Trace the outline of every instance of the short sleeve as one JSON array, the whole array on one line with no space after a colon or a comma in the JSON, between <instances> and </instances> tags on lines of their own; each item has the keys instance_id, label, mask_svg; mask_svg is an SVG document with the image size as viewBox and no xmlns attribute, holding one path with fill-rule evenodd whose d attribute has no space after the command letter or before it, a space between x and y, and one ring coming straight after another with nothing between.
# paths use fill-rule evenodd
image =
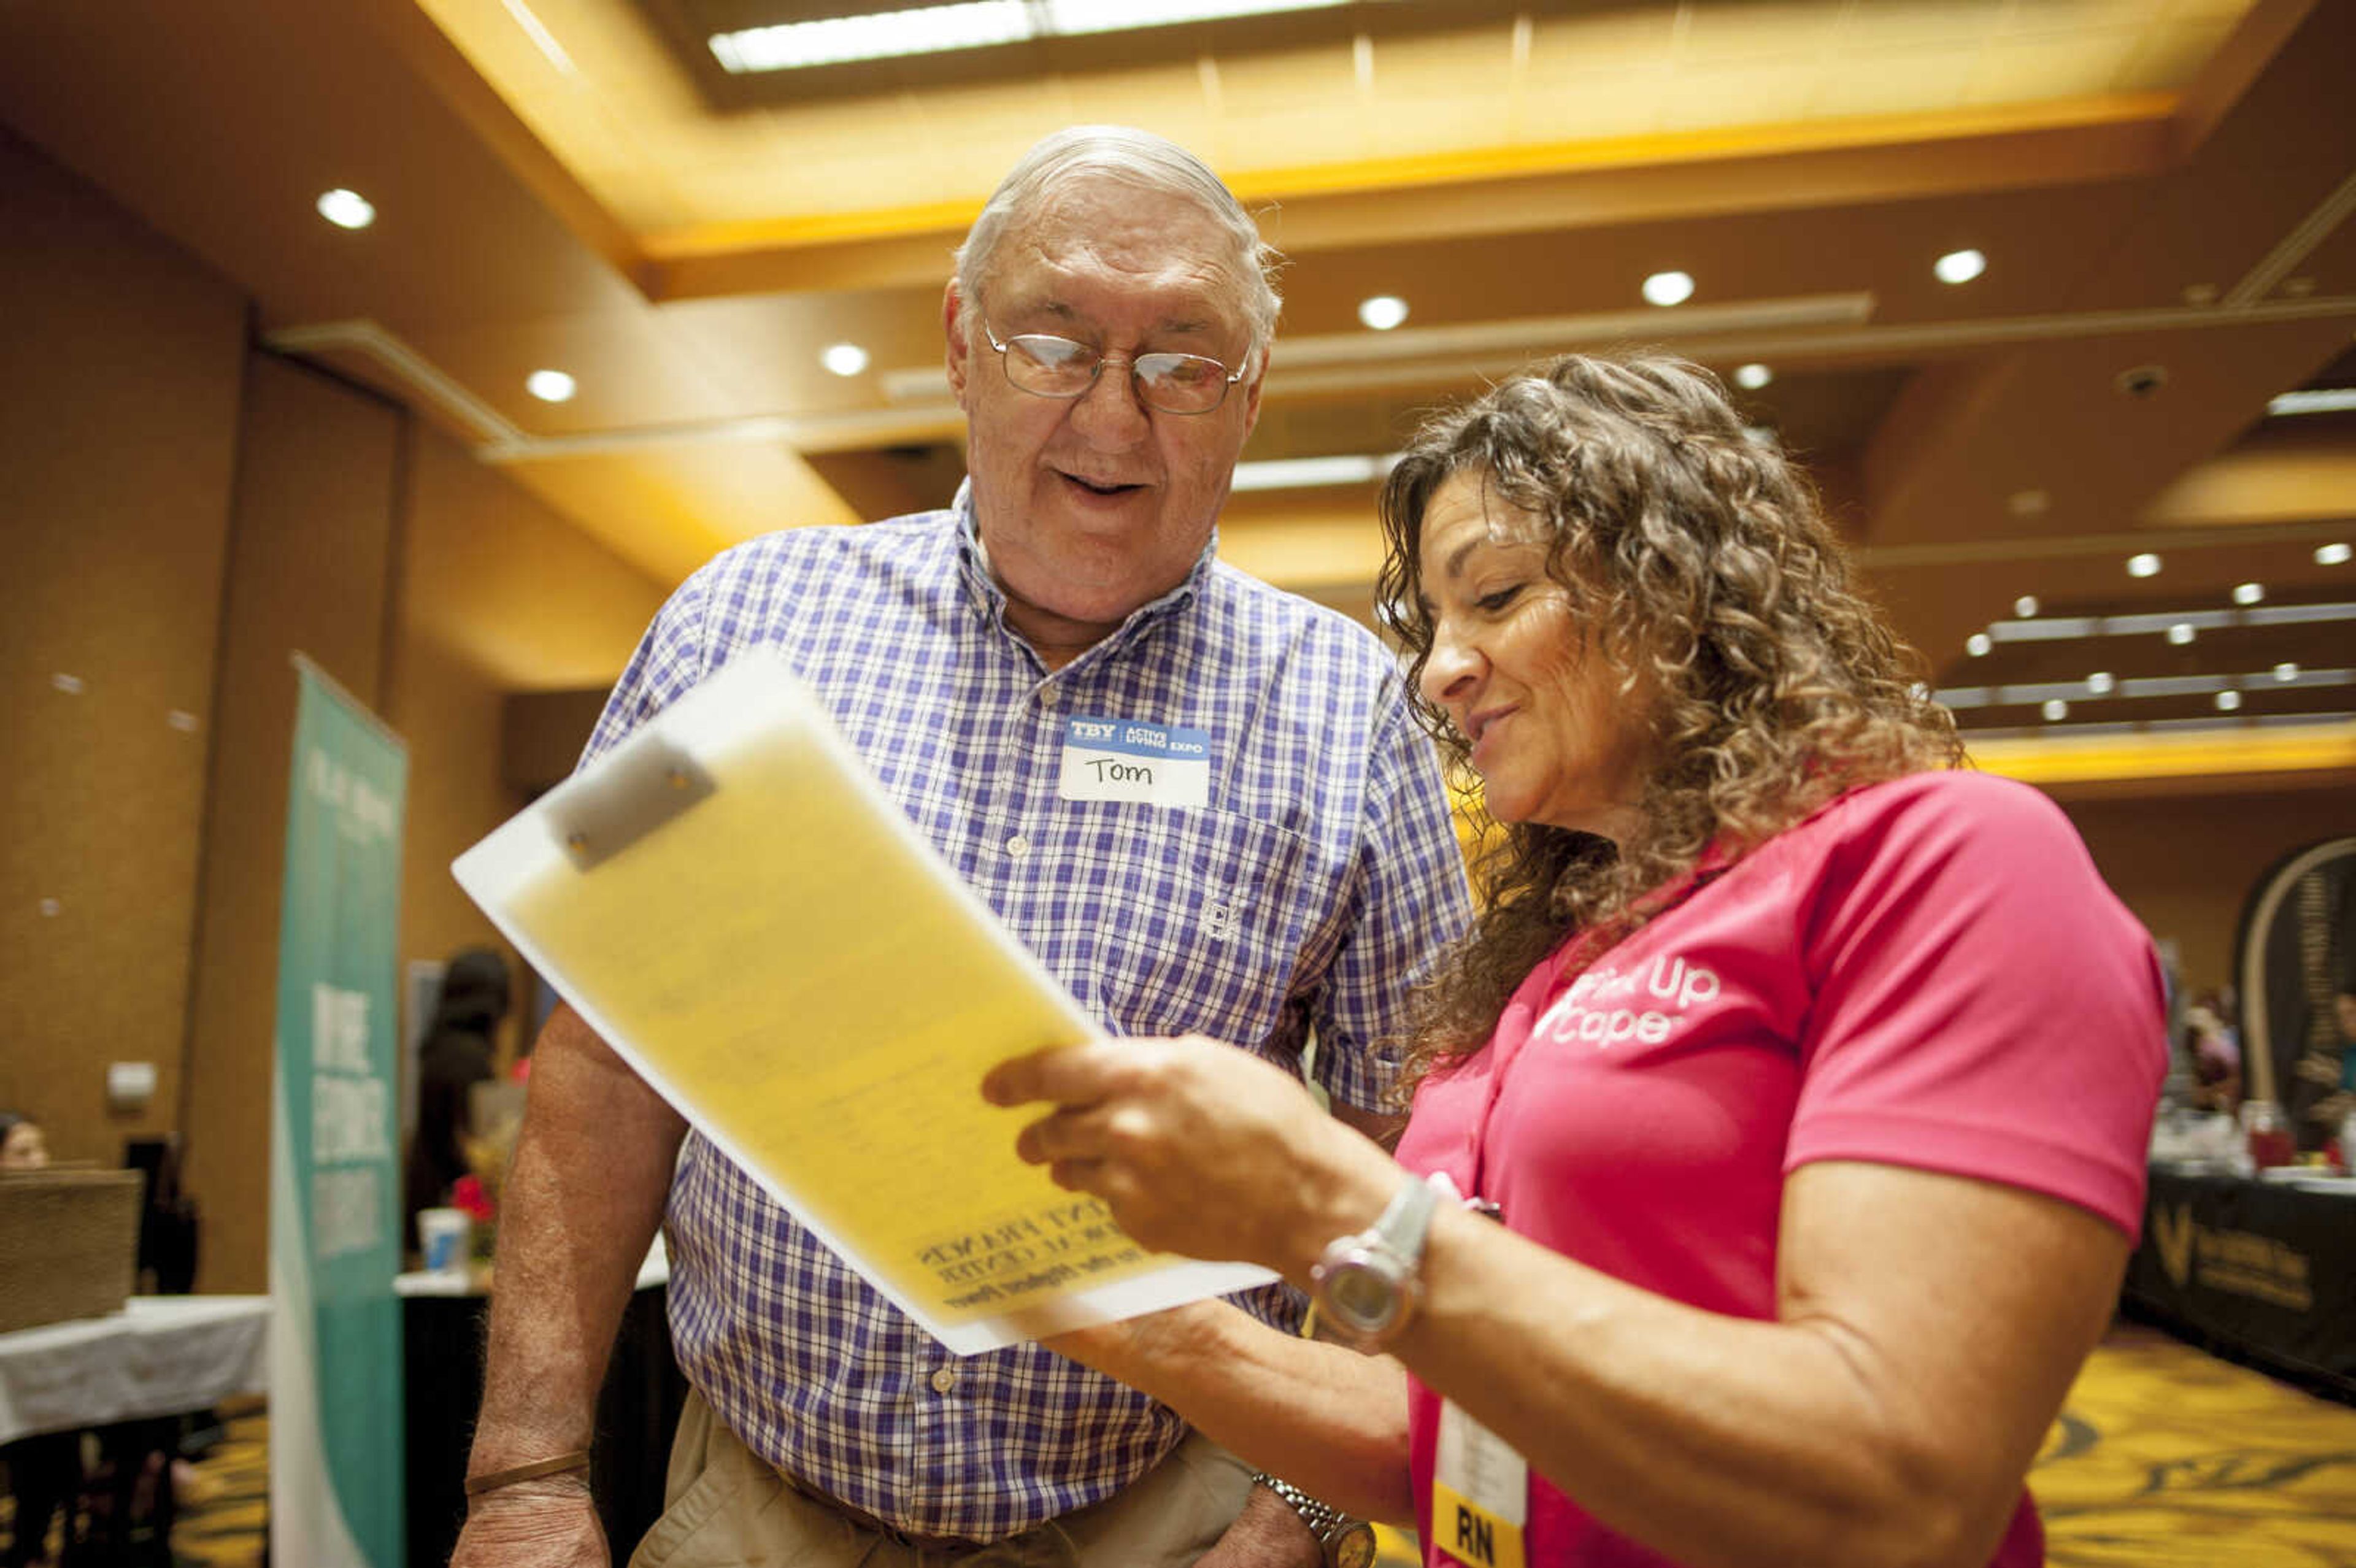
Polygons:
<instances>
[{"instance_id":1,"label":"short sleeve","mask_svg":"<svg viewBox=\"0 0 2356 1568\"><path fill-rule=\"evenodd\" d=\"M1414 725L1393 683L1373 748L1347 933L1338 946L1312 1015L1319 1042L1312 1071L1335 1104L1363 1110L1387 1109L1384 1099L1399 1064L1395 1040L1405 1032L1410 992L1443 951L1463 934L1471 921L1467 878L1434 748Z\"/></svg>"},{"instance_id":2,"label":"short sleeve","mask_svg":"<svg viewBox=\"0 0 2356 1568\"><path fill-rule=\"evenodd\" d=\"M1825 827L1836 833L1814 901L1801 910L1798 939L1815 997L1801 1039L1803 1079L1784 1168L1833 1158L1890 1163L1978 1178L2043 1192L2089 1210L2133 1236L2139 1227L2149 1129L2165 1063L2166 1034L2159 968L2147 935L2104 883L2076 832L2051 801L2027 786L1977 773L1933 773L1862 792L1836 806Z\"/></svg>"},{"instance_id":3,"label":"short sleeve","mask_svg":"<svg viewBox=\"0 0 2356 1568\"><path fill-rule=\"evenodd\" d=\"M607 699L574 771L586 767L701 680L709 671L703 623L707 577L712 568L705 567L674 592L648 625Z\"/></svg>"}]
</instances>

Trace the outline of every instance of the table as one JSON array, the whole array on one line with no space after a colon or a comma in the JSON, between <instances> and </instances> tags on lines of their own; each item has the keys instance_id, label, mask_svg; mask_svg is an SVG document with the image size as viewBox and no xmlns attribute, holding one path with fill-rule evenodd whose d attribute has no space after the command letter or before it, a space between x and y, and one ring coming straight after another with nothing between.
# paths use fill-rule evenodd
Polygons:
<instances>
[{"instance_id":1,"label":"table","mask_svg":"<svg viewBox=\"0 0 2356 1568\"><path fill-rule=\"evenodd\" d=\"M264 1295L132 1297L123 1312L101 1318L80 1319L0 1334L0 1443L46 1432L74 1430L201 1410L232 1394L263 1392L269 1300Z\"/></svg>"},{"instance_id":2,"label":"table","mask_svg":"<svg viewBox=\"0 0 2356 1568\"><path fill-rule=\"evenodd\" d=\"M463 1485L470 1437L481 1394L487 1296L478 1284L409 1274L395 1283L402 1300L405 1377L407 1561L411 1568L443 1568L466 1514ZM622 1563L663 1510L669 1445L687 1391L672 1353L667 1321L667 1266L659 1247L640 1274L622 1325L600 1397L592 1456L591 1484L616 1563Z\"/></svg>"},{"instance_id":3,"label":"table","mask_svg":"<svg viewBox=\"0 0 2356 1568\"><path fill-rule=\"evenodd\" d=\"M2334 1398L2356 1402L2356 1179L2254 1179L2196 1168L2154 1165L2150 1170L2143 1235L2130 1261L2123 1296L2126 1307L2220 1353L2257 1364Z\"/></svg>"},{"instance_id":4,"label":"table","mask_svg":"<svg viewBox=\"0 0 2356 1568\"><path fill-rule=\"evenodd\" d=\"M11 1466L38 1466L37 1489L72 1507L78 1492L90 1508L83 1534L68 1551L77 1563L169 1564L173 1506L167 1468L145 1508L134 1508L144 1456L177 1451L178 1418L235 1394L262 1392L266 1384L266 1335L271 1306L264 1296L133 1297L121 1313L0 1334L0 1444L43 1438L39 1452L17 1450ZM110 1480L82 1480L77 1440L57 1435L95 1429L112 1465ZM20 1501L28 1483L17 1477Z\"/></svg>"}]
</instances>

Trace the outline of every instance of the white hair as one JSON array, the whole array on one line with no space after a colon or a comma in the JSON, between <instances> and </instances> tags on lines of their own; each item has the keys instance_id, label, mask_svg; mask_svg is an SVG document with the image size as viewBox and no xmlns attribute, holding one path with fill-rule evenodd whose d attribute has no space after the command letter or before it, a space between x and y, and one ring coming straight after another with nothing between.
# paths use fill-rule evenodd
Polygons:
<instances>
[{"instance_id":1,"label":"white hair","mask_svg":"<svg viewBox=\"0 0 2356 1568\"><path fill-rule=\"evenodd\" d=\"M1241 301L1256 351L1271 341L1281 302L1273 279L1282 257L1263 240L1253 219L1216 175L1185 148L1151 133L1124 126L1084 125L1055 132L1033 144L993 192L956 253L956 279L960 295L977 301L999 243L1030 218L1055 183L1076 176L1099 176L1186 200L1215 219L1231 242L1230 264L1243 282Z\"/></svg>"}]
</instances>

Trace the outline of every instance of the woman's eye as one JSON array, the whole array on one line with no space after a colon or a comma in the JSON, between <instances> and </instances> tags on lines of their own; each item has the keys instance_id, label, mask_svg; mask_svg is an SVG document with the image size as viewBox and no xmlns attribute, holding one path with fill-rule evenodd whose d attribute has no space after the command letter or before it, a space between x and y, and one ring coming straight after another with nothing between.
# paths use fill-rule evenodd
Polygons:
<instances>
[{"instance_id":1,"label":"woman's eye","mask_svg":"<svg viewBox=\"0 0 2356 1568\"><path fill-rule=\"evenodd\" d=\"M1477 607L1485 612L1494 613L1506 608L1522 591L1522 584L1515 584L1480 596L1475 602Z\"/></svg>"}]
</instances>

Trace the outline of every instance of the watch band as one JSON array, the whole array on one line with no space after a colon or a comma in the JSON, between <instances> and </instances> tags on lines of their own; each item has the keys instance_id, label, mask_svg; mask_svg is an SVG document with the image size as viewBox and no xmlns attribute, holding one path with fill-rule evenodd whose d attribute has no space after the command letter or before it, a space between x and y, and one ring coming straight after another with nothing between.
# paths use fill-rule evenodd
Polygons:
<instances>
[{"instance_id":1,"label":"watch band","mask_svg":"<svg viewBox=\"0 0 2356 1568\"><path fill-rule=\"evenodd\" d=\"M1280 1478L1262 1472L1254 1474L1255 1482L1275 1493L1295 1510L1318 1541L1325 1568L1365 1568L1374 1560L1372 1526L1349 1515Z\"/></svg>"}]
</instances>

